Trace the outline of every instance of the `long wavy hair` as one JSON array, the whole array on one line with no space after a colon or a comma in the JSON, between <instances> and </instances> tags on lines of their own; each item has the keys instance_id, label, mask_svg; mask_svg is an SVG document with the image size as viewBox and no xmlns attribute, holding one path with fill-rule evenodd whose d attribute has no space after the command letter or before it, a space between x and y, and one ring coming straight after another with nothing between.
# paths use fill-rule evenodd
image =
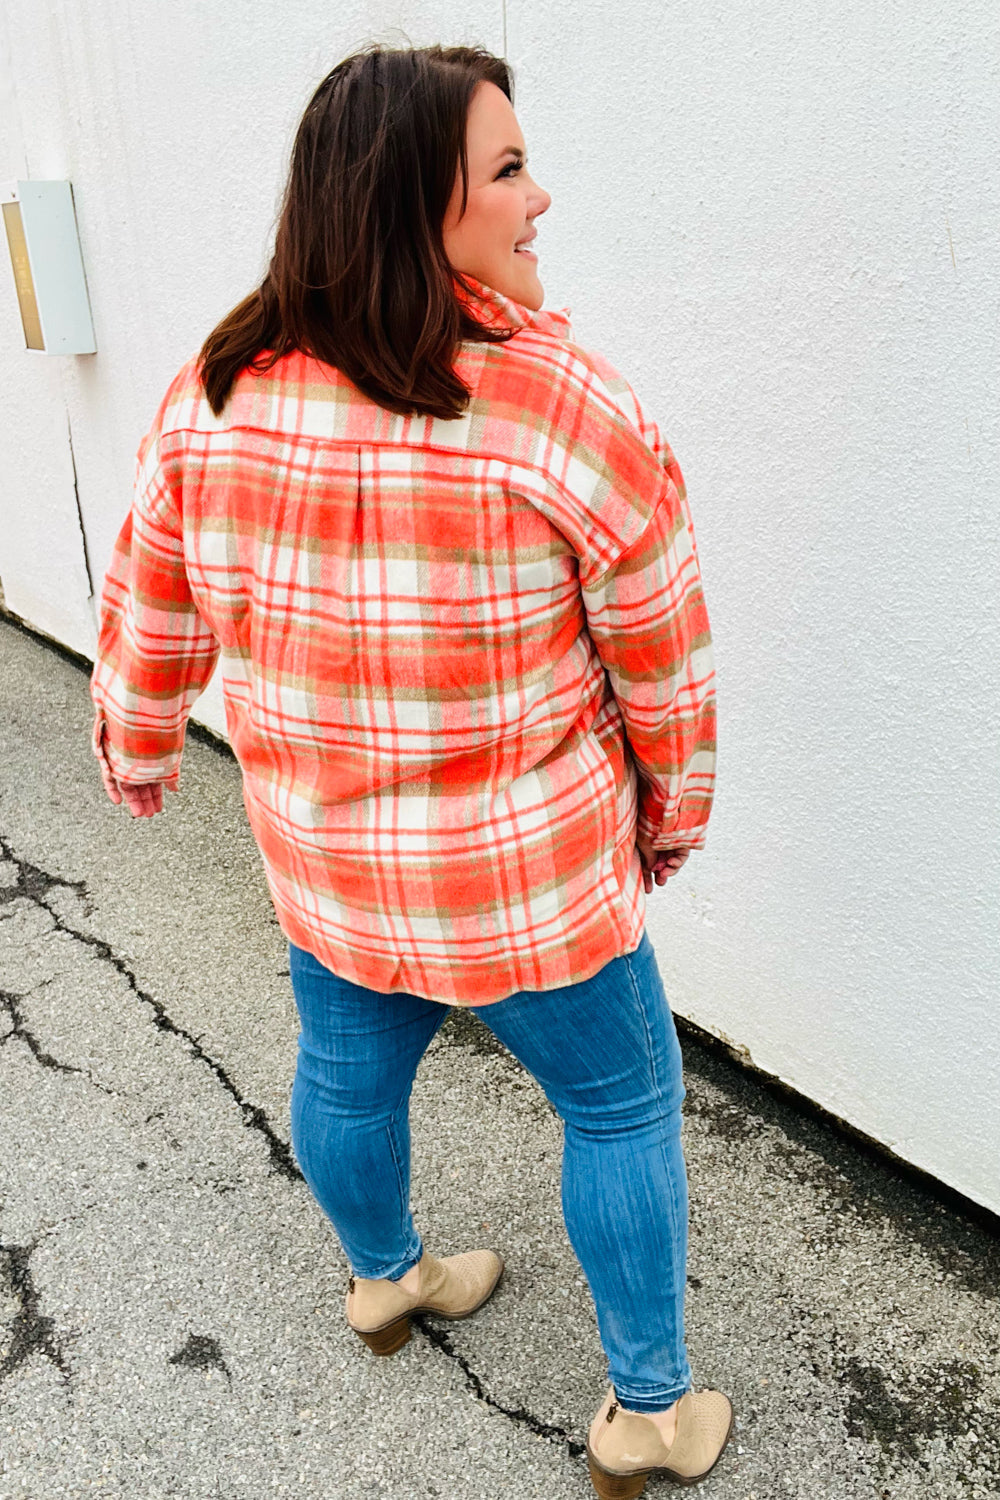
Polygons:
<instances>
[{"instance_id":1,"label":"long wavy hair","mask_svg":"<svg viewBox=\"0 0 1000 1500\"><path fill-rule=\"evenodd\" d=\"M317 87L298 127L270 265L261 285L234 308L209 334L199 354L199 374L213 412L220 415L237 375L246 367L263 374L285 353L296 349L336 367L376 403L394 412L454 419L466 409L470 392L452 368L459 341L498 342L511 330L486 326L469 315L456 294L456 275L443 250L442 224L457 176L461 172L463 213L469 192L465 126L471 98L479 82L494 83L512 100L512 78L507 62L478 47L391 49L374 44L340 62Z\"/></svg>"}]
</instances>

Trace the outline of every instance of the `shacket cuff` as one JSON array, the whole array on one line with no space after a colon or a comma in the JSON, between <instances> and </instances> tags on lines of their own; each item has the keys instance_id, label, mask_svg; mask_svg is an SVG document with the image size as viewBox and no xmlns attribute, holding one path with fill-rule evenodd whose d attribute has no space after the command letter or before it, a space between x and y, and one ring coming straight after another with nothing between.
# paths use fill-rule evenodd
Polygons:
<instances>
[{"instance_id":1,"label":"shacket cuff","mask_svg":"<svg viewBox=\"0 0 1000 1500\"><path fill-rule=\"evenodd\" d=\"M663 828L662 820L656 820L641 812L637 818L636 833L652 844L653 848L658 851L681 849L698 850L704 848L707 835L707 825L703 823L678 830L675 826Z\"/></svg>"},{"instance_id":2,"label":"shacket cuff","mask_svg":"<svg viewBox=\"0 0 1000 1500\"><path fill-rule=\"evenodd\" d=\"M162 762L138 764L118 755L109 741L107 721L102 710L98 709L95 715L91 742L93 753L104 765L117 782L132 785L160 783L168 790L175 792L179 789L180 769L180 757L176 756Z\"/></svg>"}]
</instances>

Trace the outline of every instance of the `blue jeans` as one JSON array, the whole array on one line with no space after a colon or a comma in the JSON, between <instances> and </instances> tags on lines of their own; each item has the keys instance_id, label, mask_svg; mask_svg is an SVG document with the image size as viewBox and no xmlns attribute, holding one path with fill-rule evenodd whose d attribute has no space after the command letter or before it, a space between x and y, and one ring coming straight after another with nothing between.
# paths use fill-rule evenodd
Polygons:
<instances>
[{"instance_id":1,"label":"blue jeans","mask_svg":"<svg viewBox=\"0 0 1000 1500\"><path fill-rule=\"evenodd\" d=\"M594 1297L600 1335L617 1398L627 1409L663 1411L692 1386L683 1328L687 1241L687 1179L680 1139L683 1088L681 1051L651 944L646 932L634 953L613 960L588 981L552 990L520 992L488 1005L470 1007L538 1082L564 1123L561 1193L566 1230ZM293 1145L306 1180L336 1231L355 1275L396 1280L421 1259L423 1246L410 1212L410 1092L419 1061L452 1007L405 993L382 994L339 978L307 952L291 945L291 975L302 1027L291 1107Z\"/></svg>"}]
</instances>

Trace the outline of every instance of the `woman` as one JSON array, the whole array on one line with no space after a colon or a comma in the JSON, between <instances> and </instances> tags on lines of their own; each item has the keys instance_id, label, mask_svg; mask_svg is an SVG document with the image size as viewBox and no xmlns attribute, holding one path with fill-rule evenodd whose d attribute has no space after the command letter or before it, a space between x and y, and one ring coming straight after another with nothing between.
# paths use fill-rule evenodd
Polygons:
<instances>
[{"instance_id":1,"label":"woman","mask_svg":"<svg viewBox=\"0 0 1000 1500\"><path fill-rule=\"evenodd\" d=\"M533 240L550 198L530 177L506 63L478 49L368 49L338 65L314 92L298 131L273 259L262 285L225 318L172 382L138 454L136 493L106 580L94 691L96 746L110 798L143 817L162 810L162 787L176 789L186 716L220 656L229 736L243 773L246 806L285 935L302 1030L291 1112L296 1157L351 1262L346 1321L379 1355L405 1343L413 1311L465 1318L494 1292L504 1263L491 1249L438 1258L427 1252L410 1216L408 1103L416 1067L453 1004L470 1007L537 1079L565 1123L562 1198L568 1234L592 1289L612 1383L590 1429L587 1456L599 1496L636 1496L656 1470L691 1483L711 1470L732 1432L732 1406L718 1391L693 1392L683 1330L687 1221L680 1049L644 923L644 898L703 844L714 776L714 696L708 624L681 471L627 384L601 359L574 346L565 314L544 313Z\"/></svg>"}]
</instances>

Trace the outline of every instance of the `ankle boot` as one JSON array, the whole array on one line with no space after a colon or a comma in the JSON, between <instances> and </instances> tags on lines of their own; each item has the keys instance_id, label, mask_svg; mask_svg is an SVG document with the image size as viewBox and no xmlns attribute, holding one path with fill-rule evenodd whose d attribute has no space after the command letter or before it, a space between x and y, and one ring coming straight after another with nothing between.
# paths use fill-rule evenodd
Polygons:
<instances>
[{"instance_id":1,"label":"ankle boot","mask_svg":"<svg viewBox=\"0 0 1000 1500\"><path fill-rule=\"evenodd\" d=\"M478 1250L438 1259L425 1250L419 1265L419 1283L415 1293L408 1292L397 1282L387 1279L373 1279L351 1276L345 1303L347 1322L377 1355L390 1355L404 1345L411 1336L409 1317L413 1313L428 1312L454 1320L470 1316L492 1295L503 1273L504 1259L490 1250Z\"/></svg>"},{"instance_id":2,"label":"ankle boot","mask_svg":"<svg viewBox=\"0 0 1000 1500\"><path fill-rule=\"evenodd\" d=\"M641 1495L650 1473L662 1474L679 1484L692 1485L705 1478L718 1461L734 1428L733 1408L727 1397L717 1390L689 1391L678 1401L676 1434L669 1447L665 1445L656 1424L641 1414L624 1411L617 1402L612 1385L592 1423L586 1447L592 1483L600 1500L632 1500Z\"/></svg>"}]
</instances>

